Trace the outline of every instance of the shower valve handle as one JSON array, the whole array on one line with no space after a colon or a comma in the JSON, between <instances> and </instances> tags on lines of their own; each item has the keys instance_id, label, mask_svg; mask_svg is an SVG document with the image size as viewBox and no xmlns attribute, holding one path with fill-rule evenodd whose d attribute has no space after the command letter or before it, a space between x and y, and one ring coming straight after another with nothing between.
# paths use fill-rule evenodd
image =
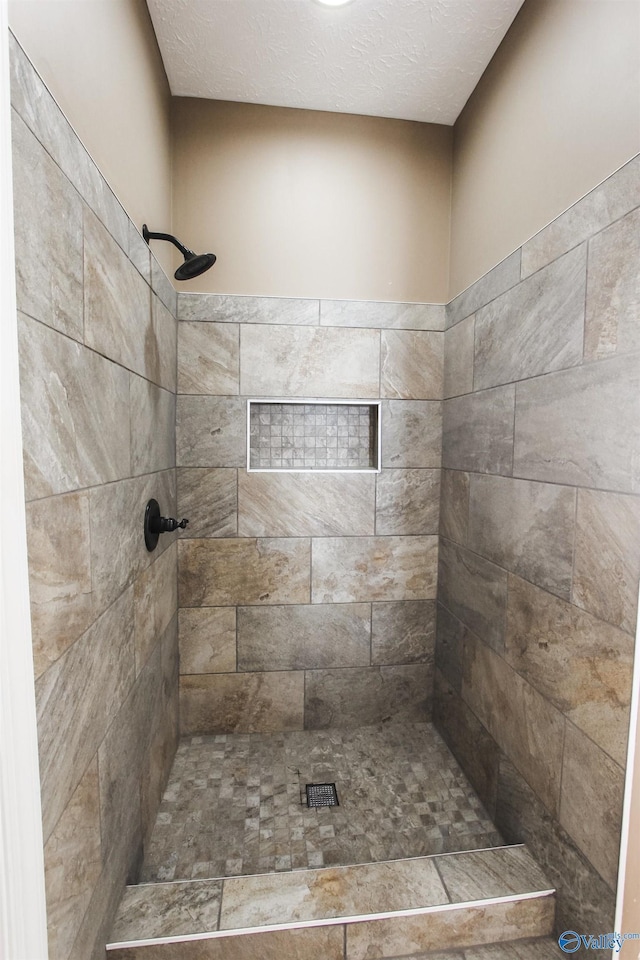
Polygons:
<instances>
[{"instance_id":1,"label":"shower valve handle","mask_svg":"<svg viewBox=\"0 0 640 960\"><path fill-rule=\"evenodd\" d=\"M184 518L180 521L174 518L161 516L160 508L156 499L150 499L147 504L144 517L144 537L147 550L152 551L156 548L158 541L160 535L167 532L172 532L178 529L185 529L190 520Z\"/></svg>"},{"instance_id":2,"label":"shower valve handle","mask_svg":"<svg viewBox=\"0 0 640 960\"><path fill-rule=\"evenodd\" d=\"M152 532L162 533L167 532L172 532L179 528L185 529L189 521L188 519L184 518L180 521L173 518L158 517L156 520L152 520L151 525Z\"/></svg>"}]
</instances>

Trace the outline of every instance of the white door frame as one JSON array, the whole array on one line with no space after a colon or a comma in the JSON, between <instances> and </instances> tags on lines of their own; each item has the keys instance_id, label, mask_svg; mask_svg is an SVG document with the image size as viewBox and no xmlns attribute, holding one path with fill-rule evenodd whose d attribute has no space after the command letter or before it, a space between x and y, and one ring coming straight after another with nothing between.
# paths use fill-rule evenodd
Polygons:
<instances>
[{"instance_id":1,"label":"white door frame","mask_svg":"<svg viewBox=\"0 0 640 960\"><path fill-rule=\"evenodd\" d=\"M0 955L8 960L48 960L43 848L29 598L20 411L13 233L8 32L7 0L0 0L0 502L2 523L0 535Z\"/></svg>"}]
</instances>

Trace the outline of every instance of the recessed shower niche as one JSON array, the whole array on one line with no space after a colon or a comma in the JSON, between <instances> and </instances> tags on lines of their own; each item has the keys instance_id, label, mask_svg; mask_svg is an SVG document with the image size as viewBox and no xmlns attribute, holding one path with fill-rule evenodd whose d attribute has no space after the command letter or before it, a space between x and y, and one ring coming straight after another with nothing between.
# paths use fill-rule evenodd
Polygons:
<instances>
[{"instance_id":1,"label":"recessed shower niche","mask_svg":"<svg viewBox=\"0 0 640 960\"><path fill-rule=\"evenodd\" d=\"M248 400L247 405L247 469L252 472L271 471L380 472L380 403L326 400L298 400L292 401Z\"/></svg>"}]
</instances>

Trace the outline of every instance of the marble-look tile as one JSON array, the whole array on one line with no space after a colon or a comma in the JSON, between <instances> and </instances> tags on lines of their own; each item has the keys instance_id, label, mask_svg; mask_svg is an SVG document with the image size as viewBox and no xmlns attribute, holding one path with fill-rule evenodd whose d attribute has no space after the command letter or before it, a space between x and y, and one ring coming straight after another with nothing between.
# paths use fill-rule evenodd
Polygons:
<instances>
[{"instance_id":1,"label":"marble-look tile","mask_svg":"<svg viewBox=\"0 0 640 960\"><path fill-rule=\"evenodd\" d=\"M85 491L32 502L26 505L30 597L34 668L35 677L40 676L87 628L93 620L93 605L91 579L89 523L89 497Z\"/></svg>"},{"instance_id":2,"label":"marble-look tile","mask_svg":"<svg viewBox=\"0 0 640 960\"><path fill-rule=\"evenodd\" d=\"M236 672L236 607L203 607L201 608L183 608L179 612L180 671L182 675Z\"/></svg>"},{"instance_id":3,"label":"marble-look tile","mask_svg":"<svg viewBox=\"0 0 640 960\"><path fill-rule=\"evenodd\" d=\"M263 960L307 960L311 957L320 957L324 960L343 960L344 927L339 925L273 930L239 936L235 935L221 938L192 940L180 944L180 960L254 960L258 957ZM110 960L176 960L176 944L170 943L138 947L109 950Z\"/></svg>"},{"instance_id":4,"label":"marble-look tile","mask_svg":"<svg viewBox=\"0 0 640 960\"><path fill-rule=\"evenodd\" d=\"M238 671L299 670L315 668L369 666L371 654L371 611L369 603L357 604L293 605L262 607L238 607L237 627Z\"/></svg>"},{"instance_id":5,"label":"marble-look tile","mask_svg":"<svg viewBox=\"0 0 640 960\"><path fill-rule=\"evenodd\" d=\"M382 600L403 600L434 599L437 573L438 538L434 536L413 536L409 537L369 537L313 539L312 598L314 603L335 603Z\"/></svg>"},{"instance_id":6,"label":"marble-look tile","mask_svg":"<svg viewBox=\"0 0 640 960\"><path fill-rule=\"evenodd\" d=\"M432 860L426 858L301 871L278 876L270 875L225 879L219 929L245 928L283 923L365 915L406 909L410 907L432 906L449 903L447 894Z\"/></svg>"},{"instance_id":7,"label":"marble-look tile","mask_svg":"<svg viewBox=\"0 0 640 960\"><path fill-rule=\"evenodd\" d=\"M640 163L636 157L628 163L545 227L522 247L522 276L526 277L579 244L593 236L595 232L602 229L640 205Z\"/></svg>"},{"instance_id":8,"label":"marble-look tile","mask_svg":"<svg viewBox=\"0 0 640 960\"><path fill-rule=\"evenodd\" d=\"M318 670L308 670L305 675L305 729L354 728L390 721L425 721L430 714L433 677L433 664L414 664L403 666L390 666Z\"/></svg>"},{"instance_id":9,"label":"marble-look tile","mask_svg":"<svg viewBox=\"0 0 640 960\"><path fill-rule=\"evenodd\" d=\"M191 883L159 883L128 886L125 891L110 936L110 943L212 932L218 930L218 920L222 895L222 880L203 880Z\"/></svg>"},{"instance_id":10,"label":"marble-look tile","mask_svg":"<svg viewBox=\"0 0 640 960\"><path fill-rule=\"evenodd\" d=\"M130 475L128 393L128 372L55 331L20 314L19 319L23 446L26 496L29 500L118 479ZM97 402L87 403L87 396L93 397Z\"/></svg>"},{"instance_id":11,"label":"marble-look tile","mask_svg":"<svg viewBox=\"0 0 640 960\"><path fill-rule=\"evenodd\" d=\"M579 490L576 524L575 566L571 602L634 636L636 627L637 613L638 582L640 578L640 499L631 496L587 490Z\"/></svg>"},{"instance_id":12,"label":"marble-look tile","mask_svg":"<svg viewBox=\"0 0 640 960\"><path fill-rule=\"evenodd\" d=\"M89 765L44 847L48 937L50 956L67 958L102 869L97 762L95 757Z\"/></svg>"},{"instance_id":13,"label":"marble-look tile","mask_svg":"<svg viewBox=\"0 0 640 960\"><path fill-rule=\"evenodd\" d=\"M157 356L157 348L152 330L151 313L151 296L149 288L136 269L92 211L85 209L84 222L84 281L85 340L87 345L106 357L143 376L151 376Z\"/></svg>"},{"instance_id":14,"label":"marble-look tile","mask_svg":"<svg viewBox=\"0 0 640 960\"><path fill-rule=\"evenodd\" d=\"M179 516L189 518L189 525L181 534L181 538L227 537L237 537L237 470L232 468L196 468L182 467L177 470L178 512Z\"/></svg>"},{"instance_id":15,"label":"marble-look tile","mask_svg":"<svg viewBox=\"0 0 640 960\"><path fill-rule=\"evenodd\" d=\"M617 880L624 788L624 770L619 766L586 736L571 724L567 724L565 739L560 812L559 821L614 892Z\"/></svg>"},{"instance_id":16,"label":"marble-look tile","mask_svg":"<svg viewBox=\"0 0 640 960\"><path fill-rule=\"evenodd\" d=\"M381 405L382 431L381 454L383 467L427 468L438 468L441 464L442 429L442 403L435 401L416 401L384 400Z\"/></svg>"},{"instance_id":17,"label":"marble-look tile","mask_svg":"<svg viewBox=\"0 0 640 960\"><path fill-rule=\"evenodd\" d=\"M454 469L508 475L512 473L513 451L515 385L507 385L445 401L443 405L443 467Z\"/></svg>"},{"instance_id":18,"label":"marble-look tile","mask_svg":"<svg viewBox=\"0 0 640 960\"><path fill-rule=\"evenodd\" d=\"M177 307L178 295L173 285L172 281L168 276L153 254L151 252L151 286L153 291L159 298L169 312L175 317L177 317Z\"/></svg>"},{"instance_id":19,"label":"marble-look tile","mask_svg":"<svg viewBox=\"0 0 640 960\"><path fill-rule=\"evenodd\" d=\"M159 385L172 392L176 392L177 382L178 324L174 314L165 306L157 295L151 294L151 305L152 327L145 344L145 355L148 377Z\"/></svg>"},{"instance_id":20,"label":"marble-look tile","mask_svg":"<svg viewBox=\"0 0 640 960\"><path fill-rule=\"evenodd\" d=\"M376 513L375 532L380 535L398 535L437 534L439 525L440 489L440 470L407 469L385 470L377 476L376 491Z\"/></svg>"},{"instance_id":21,"label":"marble-look tile","mask_svg":"<svg viewBox=\"0 0 640 960\"><path fill-rule=\"evenodd\" d=\"M108 727L127 695L134 679L134 635L133 590L125 592L38 680L36 686L44 842L46 842L73 794L82 775L101 742Z\"/></svg>"},{"instance_id":22,"label":"marble-look tile","mask_svg":"<svg viewBox=\"0 0 640 960\"><path fill-rule=\"evenodd\" d=\"M283 325L317 325L319 321L319 301L314 299L237 296L210 294L186 294L180 293L178 297L178 316L180 320L198 322L222 322Z\"/></svg>"},{"instance_id":23,"label":"marble-look tile","mask_svg":"<svg viewBox=\"0 0 640 960\"><path fill-rule=\"evenodd\" d=\"M640 283L637 266L640 259L640 210L636 210L591 239L589 245L588 278L585 329L585 358L591 360L638 351L640 347Z\"/></svg>"},{"instance_id":24,"label":"marble-look tile","mask_svg":"<svg viewBox=\"0 0 640 960\"><path fill-rule=\"evenodd\" d=\"M163 534L154 553L147 551L142 534L145 508L149 499L153 497L158 501L163 516L175 516L175 476L172 470L95 487L89 492L90 510L92 582L95 610L102 611L176 539L176 533Z\"/></svg>"},{"instance_id":25,"label":"marble-look tile","mask_svg":"<svg viewBox=\"0 0 640 960\"><path fill-rule=\"evenodd\" d=\"M440 331L444 329L445 309L444 304L337 300L320 300L320 324L326 326L339 326L372 328L425 330Z\"/></svg>"},{"instance_id":26,"label":"marble-look tile","mask_svg":"<svg viewBox=\"0 0 640 960\"><path fill-rule=\"evenodd\" d=\"M552 890L551 884L525 847L505 847L489 850L462 852L454 856L435 857L435 865L446 886L451 902L462 902Z\"/></svg>"},{"instance_id":27,"label":"marble-look tile","mask_svg":"<svg viewBox=\"0 0 640 960\"><path fill-rule=\"evenodd\" d=\"M519 673L620 764L625 764L633 661L633 640L629 635L568 603L516 577L510 577L507 622L506 659Z\"/></svg>"},{"instance_id":28,"label":"marble-look tile","mask_svg":"<svg viewBox=\"0 0 640 960\"><path fill-rule=\"evenodd\" d=\"M457 692L460 693L461 688L464 645L469 629L440 602L437 606L435 661L438 668Z\"/></svg>"},{"instance_id":29,"label":"marble-look tile","mask_svg":"<svg viewBox=\"0 0 640 960\"><path fill-rule=\"evenodd\" d=\"M557 891L557 929L614 930L615 896L557 821L553 818L540 800L511 763L503 756L500 762L496 821L508 842L525 842L529 851L538 863L544 864L544 872ZM588 823L600 815L602 804L598 799L593 809L587 813ZM607 954L598 959L607 960Z\"/></svg>"},{"instance_id":30,"label":"marble-look tile","mask_svg":"<svg viewBox=\"0 0 640 960\"><path fill-rule=\"evenodd\" d=\"M552 814L556 814L559 804L563 745L565 721L559 711L518 674L499 656L479 641L469 638L465 646L465 658L462 694L465 701L501 748L530 784Z\"/></svg>"},{"instance_id":31,"label":"marble-look tile","mask_svg":"<svg viewBox=\"0 0 640 960\"><path fill-rule=\"evenodd\" d=\"M371 615L371 664L384 665L419 663L432 663L434 659L436 613L434 600L410 600L381 603L373 603Z\"/></svg>"},{"instance_id":32,"label":"marble-look tile","mask_svg":"<svg viewBox=\"0 0 640 960\"><path fill-rule=\"evenodd\" d=\"M250 324L240 327L240 392L244 395L291 397L375 398L379 396L380 335L378 331L332 328L318 328L286 326L268 327Z\"/></svg>"},{"instance_id":33,"label":"marble-look tile","mask_svg":"<svg viewBox=\"0 0 640 960\"><path fill-rule=\"evenodd\" d=\"M136 580L134 584L136 675L140 673L154 648L176 614L177 608L177 545L174 541L158 558L154 557L154 561Z\"/></svg>"},{"instance_id":34,"label":"marble-look tile","mask_svg":"<svg viewBox=\"0 0 640 960\"><path fill-rule=\"evenodd\" d=\"M443 358L444 338L442 334L435 332L396 330L383 330L381 334L381 367L380 396L391 399L436 400L442 398L443 380Z\"/></svg>"},{"instance_id":35,"label":"marble-look tile","mask_svg":"<svg viewBox=\"0 0 640 960\"><path fill-rule=\"evenodd\" d=\"M175 466L175 416L176 400L175 395L134 374L130 374L130 409L131 469L134 476L168 469Z\"/></svg>"},{"instance_id":36,"label":"marble-look tile","mask_svg":"<svg viewBox=\"0 0 640 960\"><path fill-rule=\"evenodd\" d=\"M81 342L83 338L83 322L82 201L65 176L15 112L12 123L16 285L16 295L18 309Z\"/></svg>"},{"instance_id":37,"label":"marble-look tile","mask_svg":"<svg viewBox=\"0 0 640 960\"><path fill-rule=\"evenodd\" d=\"M555 594L568 600L571 591L576 500L576 490L566 487L486 475L472 475L470 487L469 522L467 543L470 549L507 569Z\"/></svg>"},{"instance_id":38,"label":"marble-look tile","mask_svg":"<svg viewBox=\"0 0 640 960\"><path fill-rule=\"evenodd\" d=\"M446 324L447 328L466 318L515 285L520 281L520 249L518 249L470 286L447 305L446 310Z\"/></svg>"},{"instance_id":39,"label":"marble-look tile","mask_svg":"<svg viewBox=\"0 0 640 960\"><path fill-rule=\"evenodd\" d=\"M257 604L308 603L310 599L310 539L246 539L224 539L184 540L179 543L179 586L180 606L215 606Z\"/></svg>"},{"instance_id":40,"label":"marble-look tile","mask_svg":"<svg viewBox=\"0 0 640 960\"><path fill-rule=\"evenodd\" d=\"M514 942L477 947L465 950L464 960L558 960L558 944L556 939L547 937L533 940L519 940Z\"/></svg>"},{"instance_id":41,"label":"marble-look tile","mask_svg":"<svg viewBox=\"0 0 640 960\"><path fill-rule=\"evenodd\" d=\"M498 651L503 649L507 598L507 573L494 564L479 556L444 539L440 545L439 568L439 601L480 638Z\"/></svg>"},{"instance_id":42,"label":"marble-look tile","mask_svg":"<svg viewBox=\"0 0 640 960\"><path fill-rule=\"evenodd\" d=\"M404 957L430 951L550 935L553 928L555 902L551 896L532 899L464 907L458 909L412 916L401 916L389 919L371 920L347 925L346 942L346 960L376 960L384 958Z\"/></svg>"},{"instance_id":43,"label":"marble-look tile","mask_svg":"<svg viewBox=\"0 0 640 960\"><path fill-rule=\"evenodd\" d=\"M475 314L474 386L476 390L524 379L578 364L582 361L586 279L586 243L509 290Z\"/></svg>"},{"instance_id":44,"label":"marble-look tile","mask_svg":"<svg viewBox=\"0 0 640 960\"><path fill-rule=\"evenodd\" d=\"M440 535L461 545L467 545L467 540L469 517L469 505L470 475L464 471L442 470L441 483L440 522Z\"/></svg>"},{"instance_id":45,"label":"marble-look tile","mask_svg":"<svg viewBox=\"0 0 640 960\"><path fill-rule=\"evenodd\" d=\"M448 398L464 395L473 391L474 363L475 314L447 330L444 339L444 380L443 397Z\"/></svg>"},{"instance_id":46,"label":"marble-look tile","mask_svg":"<svg viewBox=\"0 0 640 960\"><path fill-rule=\"evenodd\" d=\"M537 378L517 385L515 428L514 474L522 477L579 486L603 487L622 492L640 492L640 366L636 357L628 356L599 362Z\"/></svg>"},{"instance_id":47,"label":"marble-look tile","mask_svg":"<svg viewBox=\"0 0 640 960\"><path fill-rule=\"evenodd\" d=\"M182 394L193 394L231 396L239 393L239 324L219 323L180 322L178 330L178 392Z\"/></svg>"},{"instance_id":48,"label":"marble-look tile","mask_svg":"<svg viewBox=\"0 0 640 960\"><path fill-rule=\"evenodd\" d=\"M247 674L190 675L180 677L180 713L181 731L182 735L197 734L271 732L303 729L304 673L290 671Z\"/></svg>"},{"instance_id":49,"label":"marble-look tile","mask_svg":"<svg viewBox=\"0 0 640 960\"><path fill-rule=\"evenodd\" d=\"M246 440L246 402L236 397L224 398L197 396L178 396L176 407L176 457L178 466L209 467L230 467L245 466L247 457Z\"/></svg>"},{"instance_id":50,"label":"marble-look tile","mask_svg":"<svg viewBox=\"0 0 640 960\"><path fill-rule=\"evenodd\" d=\"M438 668L435 672L433 712L434 722L491 817L496 804L499 764L499 749L496 743Z\"/></svg>"},{"instance_id":51,"label":"marble-look tile","mask_svg":"<svg viewBox=\"0 0 640 960\"><path fill-rule=\"evenodd\" d=\"M368 536L374 533L376 506L376 475L372 473L249 473L241 471L238 478L238 528L240 536Z\"/></svg>"},{"instance_id":52,"label":"marble-look tile","mask_svg":"<svg viewBox=\"0 0 640 960\"><path fill-rule=\"evenodd\" d=\"M149 246L143 238L141 233L133 222L129 220L128 241L127 252L129 258L138 271L149 285L151 282L151 275L150 252Z\"/></svg>"}]
</instances>

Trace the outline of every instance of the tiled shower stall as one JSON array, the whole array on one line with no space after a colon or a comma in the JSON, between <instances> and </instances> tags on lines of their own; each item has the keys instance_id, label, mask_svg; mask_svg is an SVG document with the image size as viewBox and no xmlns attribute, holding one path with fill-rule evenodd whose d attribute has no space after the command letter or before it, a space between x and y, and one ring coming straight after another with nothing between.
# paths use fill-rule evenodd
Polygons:
<instances>
[{"instance_id":1,"label":"tiled shower stall","mask_svg":"<svg viewBox=\"0 0 640 960\"><path fill-rule=\"evenodd\" d=\"M65 958L100 956L125 882L137 879L181 734L197 739L339 730L347 740L362 726L419 728L432 717L506 841L525 840L558 889L560 924L612 929L640 558L638 304L637 278L640 165L631 162L447 306L177 294L19 47L12 42L12 81L17 272L29 554L51 956ZM247 471L247 400L379 406L381 470ZM190 518L184 534L163 536L155 554L144 549L142 517L147 499L155 496L165 514ZM304 449L327 450L327 422L304 423Z\"/></svg>"}]
</instances>

